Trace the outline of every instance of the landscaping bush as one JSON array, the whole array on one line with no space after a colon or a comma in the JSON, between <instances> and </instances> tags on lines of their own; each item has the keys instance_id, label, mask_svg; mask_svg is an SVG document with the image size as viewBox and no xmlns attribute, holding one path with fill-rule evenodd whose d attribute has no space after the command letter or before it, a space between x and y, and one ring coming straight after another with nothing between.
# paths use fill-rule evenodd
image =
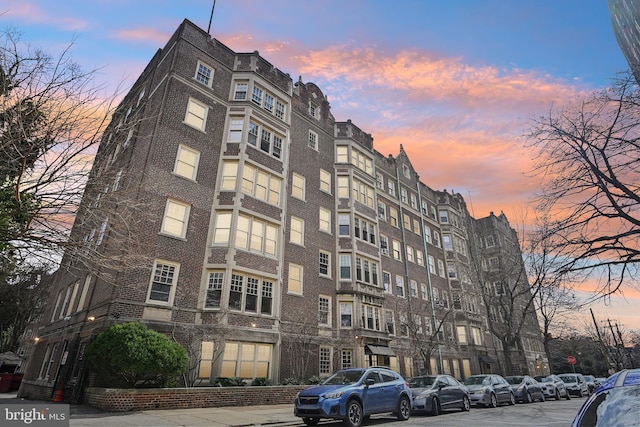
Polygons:
<instances>
[{"instance_id":1,"label":"landscaping bush","mask_svg":"<svg viewBox=\"0 0 640 427\"><path fill-rule=\"evenodd\" d=\"M188 367L188 358L186 350L181 346L164 335L152 330L138 322L115 324L108 329L100 333L88 347L86 355L89 367L96 375L96 380L105 386L114 387L163 387L176 385L178 376L185 372Z\"/></svg>"}]
</instances>

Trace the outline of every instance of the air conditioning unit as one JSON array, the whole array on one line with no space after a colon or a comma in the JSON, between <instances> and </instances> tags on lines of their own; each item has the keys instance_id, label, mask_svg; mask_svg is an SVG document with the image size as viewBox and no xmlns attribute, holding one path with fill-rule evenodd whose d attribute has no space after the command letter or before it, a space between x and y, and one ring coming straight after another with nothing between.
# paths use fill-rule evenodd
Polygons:
<instances>
[{"instance_id":1,"label":"air conditioning unit","mask_svg":"<svg viewBox=\"0 0 640 427\"><path fill-rule=\"evenodd\" d=\"M382 254L385 255L389 255L389 252L387 248L382 248L381 251Z\"/></svg>"}]
</instances>

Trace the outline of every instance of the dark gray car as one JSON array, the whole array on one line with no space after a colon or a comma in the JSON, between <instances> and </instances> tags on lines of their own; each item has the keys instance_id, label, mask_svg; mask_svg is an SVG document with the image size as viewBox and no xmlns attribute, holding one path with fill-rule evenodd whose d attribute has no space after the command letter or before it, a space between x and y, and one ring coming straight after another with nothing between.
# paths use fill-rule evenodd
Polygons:
<instances>
[{"instance_id":1,"label":"dark gray car","mask_svg":"<svg viewBox=\"0 0 640 427\"><path fill-rule=\"evenodd\" d=\"M470 411L470 403L469 392L466 386L450 375L429 375L410 378L408 381L412 394L412 412L418 412L429 413L434 416L439 415L442 411L455 408L464 411Z\"/></svg>"},{"instance_id":2,"label":"dark gray car","mask_svg":"<svg viewBox=\"0 0 640 427\"><path fill-rule=\"evenodd\" d=\"M502 403L506 403L510 405L515 405L515 396L510 385L502 376L495 374L481 374L479 375L473 375L465 379L464 384L469 389L470 397L472 404L484 406L495 407Z\"/></svg>"}]
</instances>

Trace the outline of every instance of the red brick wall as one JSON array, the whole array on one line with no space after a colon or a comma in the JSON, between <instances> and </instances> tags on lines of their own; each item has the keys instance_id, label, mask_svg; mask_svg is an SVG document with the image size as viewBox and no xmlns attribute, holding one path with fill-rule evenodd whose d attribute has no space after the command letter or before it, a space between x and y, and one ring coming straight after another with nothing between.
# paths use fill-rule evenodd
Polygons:
<instances>
[{"instance_id":1,"label":"red brick wall","mask_svg":"<svg viewBox=\"0 0 640 427\"><path fill-rule=\"evenodd\" d=\"M164 409L202 408L209 407L242 406L287 404L291 402L292 408L296 394L307 386L255 386L253 387L209 387L158 389L126 389L88 388L84 396L84 403L111 412L120 412L140 410Z\"/></svg>"}]
</instances>

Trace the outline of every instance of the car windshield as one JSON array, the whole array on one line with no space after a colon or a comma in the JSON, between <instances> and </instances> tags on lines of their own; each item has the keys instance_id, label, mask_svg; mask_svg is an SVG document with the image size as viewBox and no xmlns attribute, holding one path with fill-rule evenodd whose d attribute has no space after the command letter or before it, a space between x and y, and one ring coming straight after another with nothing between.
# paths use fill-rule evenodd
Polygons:
<instances>
[{"instance_id":1,"label":"car windshield","mask_svg":"<svg viewBox=\"0 0 640 427\"><path fill-rule=\"evenodd\" d=\"M412 388L416 388L427 387L433 385L436 379L437 378L432 376L428 376L426 377L417 377L409 379L409 386Z\"/></svg>"},{"instance_id":2,"label":"car windshield","mask_svg":"<svg viewBox=\"0 0 640 427\"><path fill-rule=\"evenodd\" d=\"M485 376L473 376L466 378L464 384L467 385L489 385L490 383L490 378Z\"/></svg>"},{"instance_id":3,"label":"car windshield","mask_svg":"<svg viewBox=\"0 0 640 427\"><path fill-rule=\"evenodd\" d=\"M338 371L333 375L323 382L324 385L332 385L353 384L359 381L360 379L366 371L364 370L350 370L348 371Z\"/></svg>"},{"instance_id":4,"label":"car windshield","mask_svg":"<svg viewBox=\"0 0 640 427\"><path fill-rule=\"evenodd\" d=\"M542 379L542 382L550 382L548 383L554 382L554 379L551 377L547 377Z\"/></svg>"},{"instance_id":5,"label":"car windshield","mask_svg":"<svg viewBox=\"0 0 640 427\"><path fill-rule=\"evenodd\" d=\"M594 400L590 402L578 426L637 426L640 415L640 405L637 404L640 392L640 388L636 387L619 387L607 391L597 396Z\"/></svg>"},{"instance_id":6,"label":"car windshield","mask_svg":"<svg viewBox=\"0 0 640 427\"><path fill-rule=\"evenodd\" d=\"M510 377L505 377L506 381L513 385L517 385L523 382L524 378L525 377L519 376L508 376Z\"/></svg>"},{"instance_id":7,"label":"car windshield","mask_svg":"<svg viewBox=\"0 0 640 427\"><path fill-rule=\"evenodd\" d=\"M595 377L589 375L585 375L584 377L586 381L594 381L595 379Z\"/></svg>"},{"instance_id":8,"label":"car windshield","mask_svg":"<svg viewBox=\"0 0 640 427\"><path fill-rule=\"evenodd\" d=\"M577 382L577 377L571 376L560 376L563 382L568 383L572 383Z\"/></svg>"}]
</instances>

